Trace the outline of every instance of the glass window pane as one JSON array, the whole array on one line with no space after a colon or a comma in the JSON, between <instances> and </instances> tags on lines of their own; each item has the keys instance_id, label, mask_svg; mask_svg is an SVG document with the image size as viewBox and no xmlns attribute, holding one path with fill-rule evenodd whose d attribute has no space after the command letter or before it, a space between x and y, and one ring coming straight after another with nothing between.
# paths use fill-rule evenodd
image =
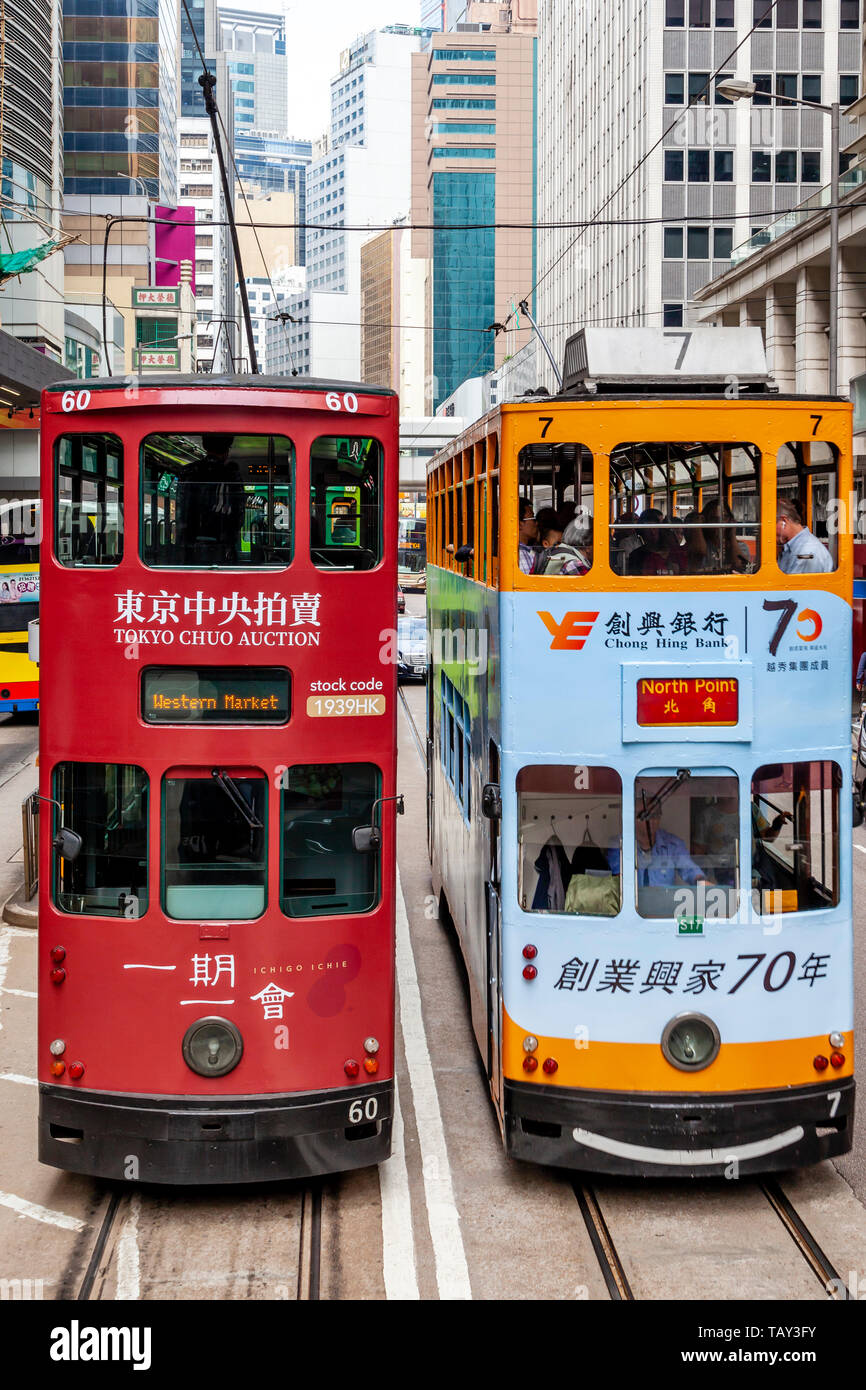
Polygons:
<instances>
[{"instance_id":1,"label":"glass window pane","mask_svg":"<svg viewBox=\"0 0 866 1390\"><path fill-rule=\"evenodd\" d=\"M822 0L803 0L802 27L805 29L820 29L822 26Z\"/></svg>"},{"instance_id":2,"label":"glass window pane","mask_svg":"<svg viewBox=\"0 0 866 1390\"><path fill-rule=\"evenodd\" d=\"M771 74L753 74L753 81L756 87L756 91L752 99L753 105L757 106L766 105L771 105L772 84L773 80Z\"/></svg>"},{"instance_id":3,"label":"glass window pane","mask_svg":"<svg viewBox=\"0 0 866 1390\"><path fill-rule=\"evenodd\" d=\"M682 150L664 150L664 181L682 181L684 168L684 154Z\"/></svg>"},{"instance_id":4,"label":"glass window pane","mask_svg":"<svg viewBox=\"0 0 866 1390\"><path fill-rule=\"evenodd\" d=\"M214 434L154 434L143 440L141 472L141 556L145 564L154 567L188 568L239 567L284 567L291 561L293 541L293 479L294 452L292 442L283 436Z\"/></svg>"},{"instance_id":5,"label":"glass window pane","mask_svg":"<svg viewBox=\"0 0 866 1390\"><path fill-rule=\"evenodd\" d=\"M712 0L689 0L689 27L707 28L711 26L711 21Z\"/></svg>"},{"instance_id":6,"label":"glass window pane","mask_svg":"<svg viewBox=\"0 0 866 1390\"><path fill-rule=\"evenodd\" d=\"M538 912L562 912L584 916L617 916L621 903L621 878L619 849L622 827L622 786L619 774L611 768L595 767L581 770L581 789L575 790L575 769L571 766L540 765L521 768L517 778L518 816L518 901L523 910ZM580 979L574 979L579 992Z\"/></svg>"},{"instance_id":7,"label":"glass window pane","mask_svg":"<svg viewBox=\"0 0 866 1390\"><path fill-rule=\"evenodd\" d=\"M859 0L840 0L840 27L843 29L858 29L860 25L860 5Z\"/></svg>"},{"instance_id":8,"label":"glass window pane","mask_svg":"<svg viewBox=\"0 0 866 1390\"><path fill-rule=\"evenodd\" d=\"M690 103L699 102L706 103L709 99L709 86L710 76L709 72L688 72L688 98Z\"/></svg>"},{"instance_id":9,"label":"glass window pane","mask_svg":"<svg viewBox=\"0 0 866 1390\"><path fill-rule=\"evenodd\" d=\"M720 227L714 228L714 243L713 254L715 259L727 259L731 256L733 241L733 229Z\"/></svg>"},{"instance_id":10,"label":"glass window pane","mask_svg":"<svg viewBox=\"0 0 866 1390\"><path fill-rule=\"evenodd\" d=\"M776 537L779 548L779 568L787 574L824 573L836 570L838 560L838 526L834 523L838 508L838 453L834 445L824 441L810 440L799 442L788 442L777 453L777 518Z\"/></svg>"},{"instance_id":11,"label":"glass window pane","mask_svg":"<svg viewBox=\"0 0 866 1390\"><path fill-rule=\"evenodd\" d=\"M771 156L769 152L752 150L752 182L771 182Z\"/></svg>"},{"instance_id":12,"label":"glass window pane","mask_svg":"<svg viewBox=\"0 0 866 1390\"><path fill-rule=\"evenodd\" d=\"M842 75L839 80L840 82L840 103L844 106L849 105L858 99L859 93L859 77L855 75Z\"/></svg>"},{"instance_id":13,"label":"glass window pane","mask_svg":"<svg viewBox=\"0 0 866 1390\"><path fill-rule=\"evenodd\" d=\"M138 766L71 762L58 765L53 776L53 794L60 806L54 809L55 828L63 826L81 836L83 846L75 860L54 859L53 901L64 912L105 917L141 917L148 907L148 777Z\"/></svg>"},{"instance_id":14,"label":"glass window pane","mask_svg":"<svg viewBox=\"0 0 866 1390\"><path fill-rule=\"evenodd\" d=\"M60 563L67 566L115 566L123 556L122 480L122 446L120 440L108 435L67 435L58 439L55 446L55 554Z\"/></svg>"},{"instance_id":15,"label":"glass window pane","mask_svg":"<svg viewBox=\"0 0 866 1390\"><path fill-rule=\"evenodd\" d=\"M685 5L685 0L666 0L665 7L665 23L667 27L684 27Z\"/></svg>"},{"instance_id":16,"label":"glass window pane","mask_svg":"<svg viewBox=\"0 0 866 1390\"><path fill-rule=\"evenodd\" d=\"M378 564L382 556L382 447L376 440L359 437L322 437L313 442L310 461L311 557L315 566L321 569L368 570Z\"/></svg>"},{"instance_id":17,"label":"glass window pane","mask_svg":"<svg viewBox=\"0 0 866 1390\"><path fill-rule=\"evenodd\" d=\"M182 920L242 920L260 917L266 906L267 782L259 772L213 769L196 776L165 776L163 783L163 851L162 884L163 908L168 916Z\"/></svg>"},{"instance_id":18,"label":"glass window pane","mask_svg":"<svg viewBox=\"0 0 866 1390\"><path fill-rule=\"evenodd\" d=\"M688 182L709 182L710 174L710 151L706 149L688 150Z\"/></svg>"},{"instance_id":19,"label":"glass window pane","mask_svg":"<svg viewBox=\"0 0 866 1390\"><path fill-rule=\"evenodd\" d=\"M821 151L802 151L801 156L801 183L821 183Z\"/></svg>"},{"instance_id":20,"label":"glass window pane","mask_svg":"<svg viewBox=\"0 0 866 1390\"><path fill-rule=\"evenodd\" d=\"M714 79L715 86L714 101L716 105L733 105L732 99L721 95L718 91L718 87L719 83L729 80L735 75L730 72L728 73L720 73Z\"/></svg>"},{"instance_id":21,"label":"glass window pane","mask_svg":"<svg viewBox=\"0 0 866 1390\"><path fill-rule=\"evenodd\" d=\"M714 177L715 181L733 182L733 151L727 150L714 150Z\"/></svg>"},{"instance_id":22,"label":"glass window pane","mask_svg":"<svg viewBox=\"0 0 866 1390\"><path fill-rule=\"evenodd\" d=\"M750 443L643 442L616 446L610 457L610 562L615 573L648 577L748 573L759 567L759 494L760 452Z\"/></svg>"},{"instance_id":23,"label":"glass window pane","mask_svg":"<svg viewBox=\"0 0 866 1390\"><path fill-rule=\"evenodd\" d=\"M680 304L673 304L667 303L663 305L663 327L681 327L683 323L683 306Z\"/></svg>"},{"instance_id":24,"label":"glass window pane","mask_svg":"<svg viewBox=\"0 0 866 1390\"><path fill-rule=\"evenodd\" d=\"M709 259L709 229L705 227L689 227L687 233L687 259Z\"/></svg>"},{"instance_id":25,"label":"glass window pane","mask_svg":"<svg viewBox=\"0 0 866 1390\"><path fill-rule=\"evenodd\" d=\"M702 775L698 769L683 777L681 771L673 768L666 774L635 778L635 874L637 911L641 916L651 918L679 916L723 919L736 913L739 882L739 787L736 775Z\"/></svg>"},{"instance_id":26,"label":"glass window pane","mask_svg":"<svg viewBox=\"0 0 866 1390\"><path fill-rule=\"evenodd\" d=\"M771 0L753 0L753 26L760 28L768 28L772 27L772 13Z\"/></svg>"},{"instance_id":27,"label":"glass window pane","mask_svg":"<svg viewBox=\"0 0 866 1390\"><path fill-rule=\"evenodd\" d=\"M800 0L777 0L775 12L776 25L777 29L797 29L799 25L799 6Z\"/></svg>"},{"instance_id":28,"label":"glass window pane","mask_svg":"<svg viewBox=\"0 0 866 1390\"><path fill-rule=\"evenodd\" d=\"M789 99L798 97L798 75L794 73L776 73L776 94L780 99L776 104L781 107L789 104Z\"/></svg>"},{"instance_id":29,"label":"glass window pane","mask_svg":"<svg viewBox=\"0 0 866 1390\"><path fill-rule=\"evenodd\" d=\"M664 230L664 257L670 259L681 259L683 254L683 229L680 227L666 227Z\"/></svg>"},{"instance_id":30,"label":"glass window pane","mask_svg":"<svg viewBox=\"0 0 866 1390\"><path fill-rule=\"evenodd\" d=\"M776 181L782 183L795 183L797 179L797 152L792 150L787 151L782 150L776 152Z\"/></svg>"},{"instance_id":31,"label":"glass window pane","mask_svg":"<svg viewBox=\"0 0 866 1390\"><path fill-rule=\"evenodd\" d=\"M682 105L684 100L684 75L680 73L665 73L665 103L671 105Z\"/></svg>"},{"instance_id":32,"label":"glass window pane","mask_svg":"<svg viewBox=\"0 0 866 1390\"><path fill-rule=\"evenodd\" d=\"M373 802L381 795L381 773L372 764L335 764L327 765L299 765L286 770L281 795L281 885L280 906L289 917L315 917L370 912L380 897L380 850L360 851L354 848L352 834L354 828L381 823L381 806L374 816Z\"/></svg>"},{"instance_id":33,"label":"glass window pane","mask_svg":"<svg viewBox=\"0 0 866 1390\"><path fill-rule=\"evenodd\" d=\"M820 75L803 75L801 80L802 84L801 93L804 100L820 103L821 101L822 84Z\"/></svg>"},{"instance_id":34,"label":"glass window pane","mask_svg":"<svg viewBox=\"0 0 866 1390\"><path fill-rule=\"evenodd\" d=\"M716 0L715 17L715 23L716 27L734 27L734 0Z\"/></svg>"},{"instance_id":35,"label":"glass window pane","mask_svg":"<svg viewBox=\"0 0 866 1390\"><path fill-rule=\"evenodd\" d=\"M521 521L518 542L518 562L523 573L564 578L578 578L590 571L592 564L592 526L593 510L592 455L586 445L570 442L547 443L540 440L521 449L518 459L519 504Z\"/></svg>"},{"instance_id":36,"label":"glass window pane","mask_svg":"<svg viewBox=\"0 0 866 1390\"><path fill-rule=\"evenodd\" d=\"M756 909L763 913L795 912L834 906L840 901L839 850L841 769L833 762L806 762L766 765L757 770L752 781L751 817L752 877L753 898Z\"/></svg>"}]
</instances>

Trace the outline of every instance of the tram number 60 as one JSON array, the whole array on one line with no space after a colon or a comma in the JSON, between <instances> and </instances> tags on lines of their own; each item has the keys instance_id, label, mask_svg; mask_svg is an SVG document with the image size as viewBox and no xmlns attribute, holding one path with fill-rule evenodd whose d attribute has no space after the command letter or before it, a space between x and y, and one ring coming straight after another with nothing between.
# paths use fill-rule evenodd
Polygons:
<instances>
[{"instance_id":1,"label":"tram number 60","mask_svg":"<svg viewBox=\"0 0 866 1390\"><path fill-rule=\"evenodd\" d=\"M377 1118L378 1112L378 1097L372 1096L365 1099L358 1099L352 1102L349 1108L349 1122L353 1124L359 1123L363 1120L371 1121Z\"/></svg>"},{"instance_id":2,"label":"tram number 60","mask_svg":"<svg viewBox=\"0 0 866 1390\"><path fill-rule=\"evenodd\" d=\"M76 391L68 390L62 394L61 400L62 412L69 413L76 410L85 410L89 404L91 399L91 392L87 390Z\"/></svg>"},{"instance_id":3,"label":"tram number 60","mask_svg":"<svg viewBox=\"0 0 866 1390\"><path fill-rule=\"evenodd\" d=\"M357 396L352 392L344 393L341 397L340 393L334 392L328 392L325 397L326 403L329 409L335 411L345 410L350 413L357 413L359 406Z\"/></svg>"}]
</instances>

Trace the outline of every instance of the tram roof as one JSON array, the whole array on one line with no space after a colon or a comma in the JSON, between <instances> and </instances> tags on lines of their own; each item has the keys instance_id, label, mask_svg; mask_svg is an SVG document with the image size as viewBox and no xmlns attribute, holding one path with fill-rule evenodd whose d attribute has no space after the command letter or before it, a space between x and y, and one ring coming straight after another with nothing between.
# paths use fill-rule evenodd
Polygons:
<instances>
[{"instance_id":1,"label":"tram roof","mask_svg":"<svg viewBox=\"0 0 866 1390\"><path fill-rule=\"evenodd\" d=\"M73 381L75 390L87 389L91 391L126 389L132 381L140 389L245 389L306 392L348 391L370 395L389 397L397 394L392 388L327 378L273 376L242 374L213 375L204 373L180 374L121 375L108 377L77 379L73 378L46 385L43 390L51 392L68 392Z\"/></svg>"}]
</instances>

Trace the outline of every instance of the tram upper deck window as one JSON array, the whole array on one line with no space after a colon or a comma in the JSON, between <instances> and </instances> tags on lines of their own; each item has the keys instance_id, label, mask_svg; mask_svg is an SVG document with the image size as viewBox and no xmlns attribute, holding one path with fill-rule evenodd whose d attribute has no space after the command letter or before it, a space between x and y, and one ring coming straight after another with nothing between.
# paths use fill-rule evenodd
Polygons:
<instances>
[{"instance_id":1,"label":"tram upper deck window","mask_svg":"<svg viewBox=\"0 0 866 1390\"><path fill-rule=\"evenodd\" d=\"M321 437L313 442L310 461L311 559L318 569L367 570L376 566L382 557L382 447L375 439L359 437Z\"/></svg>"},{"instance_id":2,"label":"tram upper deck window","mask_svg":"<svg viewBox=\"0 0 866 1390\"><path fill-rule=\"evenodd\" d=\"M163 785L163 856L162 879L163 905L166 915L180 920L201 919L240 920L260 917L266 906L266 821L267 781L260 773L216 768L193 775L166 775Z\"/></svg>"},{"instance_id":3,"label":"tram upper deck window","mask_svg":"<svg viewBox=\"0 0 866 1390\"><path fill-rule=\"evenodd\" d=\"M54 859L53 902L64 912L105 917L142 917L148 906L148 777L141 768L131 765L68 762L57 765L53 778L53 795L60 807L55 812L55 823L77 833L82 838L82 847L75 860Z\"/></svg>"},{"instance_id":4,"label":"tram upper deck window","mask_svg":"<svg viewBox=\"0 0 866 1390\"><path fill-rule=\"evenodd\" d=\"M286 436L212 433L208 434L153 434L143 440L141 474L141 557L151 567L190 568L219 568L286 567L292 559L294 448Z\"/></svg>"},{"instance_id":5,"label":"tram upper deck window","mask_svg":"<svg viewBox=\"0 0 866 1390\"><path fill-rule=\"evenodd\" d=\"M616 574L646 577L711 574L737 574L754 572L760 565L760 452L756 445L742 442L716 443L651 441L618 445L610 454L610 563Z\"/></svg>"},{"instance_id":6,"label":"tram upper deck window","mask_svg":"<svg viewBox=\"0 0 866 1390\"><path fill-rule=\"evenodd\" d=\"M635 781L635 868L637 912L645 918L678 917L724 918L736 914L739 883L739 803L738 778L733 774L711 774L671 769L668 773L638 776Z\"/></svg>"},{"instance_id":7,"label":"tram upper deck window","mask_svg":"<svg viewBox=\"0 0 866 1390\"><path fill-rule=\"evenodd\" d=\"M539 442L521 448L518 459L520 522L518 541L519 569L528 574L567 578L584 576L592 567L593 461L591 451L580 443Z\"/></svg>"},{"instance_id":8,"label":"tram upper deck window","mask_svg":"<svg viewBox=\"0 0 866 1390\"><path fill-rule=\"evenodd\" d=\"M611 863L610 846L619 846L622 824L622 786L619 774L611 768L537 765L521 768L517 778L518 814L518 900L523 910L614 917L620 912L621 880L618 850L616 864Z\"/></svg>"},{"instance_id":9,"label":"tram upper deck window","mask_svg":"<svg viewBox=\"0 0 866 1390\"><path fill-rule=\"evenodd\" d=\"M374 823L373 806L381 791L381 773L372 764L296 765L285 770L281 800L282 826L281 908L286 915L294 918L366 913L378 903L380 892L380 851L358 851L353 844L353 829Z\"/></svg>"},{"instance_id":10,"label":"tram upper deck window","mask_svg":"<svg viewBox=\"0 0 866 1390\"><path fill-rule=\"evenodd\" d=\"M752 825L752 885L755 908L764 913L802 911L836 906L839 902L840 888L839 853L841 768L832 761L764 765L755 772L752 781L751 819Z\"/></svg>"},{"instance_id":11,"label":"tram upper deck window","mask_svg":"<svg viewBox=\"0 0 866 1390\"><path fill-rule=\"evenodd\" d=\"M838 451L832 443L815 439L801 442L789 442L777 452L777 507L776 530L779 569L788 574L828 573L837 569L839 520L838 493Z\"/></svg>"},{"instance_id":12,"label":"tram upper deck window","mask_svg":"<svg viewBox=\"0 0 866 1390\"><path fill-rule=\"evenodd\" d=\"M55 556L61 564L71 567L115 566L123 556L123 518L122 444L119 439L109 435L72 434L59 437L55 446Z\"/></svg>"}]
</instances>

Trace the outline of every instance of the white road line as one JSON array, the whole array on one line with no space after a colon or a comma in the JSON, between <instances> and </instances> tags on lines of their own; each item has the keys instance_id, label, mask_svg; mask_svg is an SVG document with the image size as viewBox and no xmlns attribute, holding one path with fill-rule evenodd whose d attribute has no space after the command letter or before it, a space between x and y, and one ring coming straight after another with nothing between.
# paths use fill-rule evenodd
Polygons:
<instances>
[{"instance_id":1,"label":"white road line","mask_svg":"<svg viewBox=\"0 0 866 1390\"><path fill-rule=\"evenodd\" d=\"M38 997L35 991L22 990L4 986L0 986L0 993L21 997L35 999Z\"/></svg>"},{"instance_id":2,"label":"white road line","mask_svg":"<svg viewBox=\"0 0 866 1390\"><path fill-rule=\"evenodd\" d=\"M852 842L854 848L863 853L866 854L866 846L861 845L855 842Z\"/></svg>"},{"instance_id":3,"label":"white road line","mask_svg":"<svg viewBox=\"0 0 866 1390\"><path fill-rule=\"evenodd\" d=\"M396 881L396 965L400 1002L400 1018L420 1145L429 1227L433 1246L438 1290L441 1299L456 1300L471 1299L472 1295L458 1212L456 1206L437 1090L425 1034L418 983L401 880L398 869Z\"/></svg>"},{"instance_id":4,"label":"white road line","mask_svg":"<svg viewBox=\"0 0 866 1390\"><path fill-rule=\"evenodd\" d=\"M390 1301L420 1300L417 1278L416 1256L412 1223L412 1212L404 1144L404 1129L397 1085L395 1078L391 1157L379 1167L379 1175L382 1210L383 1266L386 1299Z\"/></svg>"},{"instance_id":5,"label":"white road line","mask_svg":"<svg viewBox=\"0 0 866 1390\"><path fill-rule=\"evenodd\" d=\"M0 1081L7 1081L19 1084L37 1086L38 1082L37 1078L9 1072L0 1072Z\"/></svg>"},{"instance_id":6,"label":"white road line","mask_svg":"<svg viewBox=\"0 0 866 1390\"><path fill-rule=\"evenodd\" d=\"M138 1226L141 1204L141 1197L137 1191L131 1195L130 1208L118 1241L117 1254L117 1285L115 1297L118 1301L140 1301L140 1254L138 1236Z\"/></svg>"},{"instance_id":7,"label":"white road line","mask_svg":"<svg viewBox=\"0 0 866 1390\"><path fill-rule=\"evenodd\" d=\"M11 940L8 929L3 929L0 933L0 989L4 986L10 958L10 952ZM2 1022L0 1022L0 1030L2 1030Z\"/></svg>"},{"instance_id":8,"label":"white road line","mask_svg":"<svg viewBox=\"0 0 866 1390\"><path fill-rule=\"evenodd\" d=\"M77 1232L86 1230L86 1223L78 1219L27 1201L12 1194L0 1192L0 1206L4 1206L16 1212L18 1216L28 1218L64 1229Z\"/></svg>"}]
</instances>

